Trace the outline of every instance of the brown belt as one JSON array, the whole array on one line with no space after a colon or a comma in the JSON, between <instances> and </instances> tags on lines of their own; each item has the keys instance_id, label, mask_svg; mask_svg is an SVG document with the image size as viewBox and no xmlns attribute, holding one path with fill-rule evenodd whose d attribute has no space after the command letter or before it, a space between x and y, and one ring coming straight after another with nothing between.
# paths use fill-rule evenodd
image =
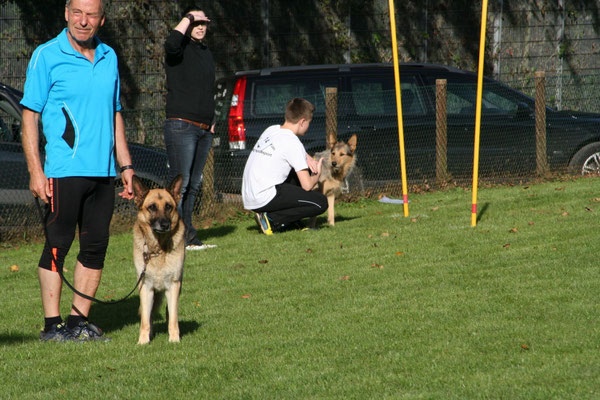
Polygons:
<instances>
[{"instance_id":1,"label":"brown belt","mask_svg":"<svg viewBox=\"0 0 600 400\"><path fill-rule=\"evenodd\" d=\"M183 122L187 122L195 126L197 126L205 130L209 130L210 128L211 127L207 124L193 121L187 119L170 117L166 119L185 121Z\"/></svg>"}]
</instances>

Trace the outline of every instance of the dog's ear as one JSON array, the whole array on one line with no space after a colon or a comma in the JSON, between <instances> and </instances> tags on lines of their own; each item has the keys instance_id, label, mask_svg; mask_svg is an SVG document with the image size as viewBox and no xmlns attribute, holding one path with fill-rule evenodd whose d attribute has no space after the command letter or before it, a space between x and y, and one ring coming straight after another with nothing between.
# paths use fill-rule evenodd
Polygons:
<instances>
[{"instance_id":1,"label":"dog's ear","mask_svg":"<svg viewBox=\"0 0 600 400\"><path fill-rule=\"evenodd\" d=\"M353 134L347 142L347 143L350 148L352 153L354 153L356 149L357 141L357 135L355 134Z\"/></svg>"},{"instance_id":2,"label":"dog's ear","mask_svg":"<svg viewBox=\"0 0 600 400\"><path fill-rule=\"evenodd\" d=\"M168 184L167 190L171 195L177 204L178 204L181 198L181 191L183 178L181 174L179 174L173 179L169 185Z\"/></svg>"},{"instance_id":3,"label":"dog's ear","mask_svg":"<svg viewBox=\"0 0 600 400\"><path fill-rule=\"evenodd\" d=\"M134 194L134 201L137 207L140 209L149 190L139 178L134 174L132 178L132 183Z\"/></svg>"},{"instance_id":4,"label":"dog's ear","mask_svg":"<svg viewBox=\"0 0 600 400\"><path fill-rule=\"evenodd\" d=\"M328 150L333 148L337 142L336 135L333 133L328 133L326 136L326 149Z\"/></svg>"}]
</instances>

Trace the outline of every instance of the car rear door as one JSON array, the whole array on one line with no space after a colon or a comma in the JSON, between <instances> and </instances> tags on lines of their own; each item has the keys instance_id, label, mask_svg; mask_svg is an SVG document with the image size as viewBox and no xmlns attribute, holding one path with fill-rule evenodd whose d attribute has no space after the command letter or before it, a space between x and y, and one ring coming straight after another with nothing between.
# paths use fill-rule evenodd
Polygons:
<instances>
[{"instance_id":1,"label":"car rear door","mask_svg":"<svg viewBox=\"0 0 600 400\"><path fill-rule=\"evenodd\" d=\"M348 74L346 81L346 89L341 98L338 136L345 139L355 132L358 136L357 149L358 165L365 180L372 184L401 179L400 153L394 77L392 68L382 68L378 71ZM427 97L421 88L420 76L415 72L401 71L401 94L407 174L411 178L420 178L435 172L435 122Z\"/></svg>"}]
</instances>

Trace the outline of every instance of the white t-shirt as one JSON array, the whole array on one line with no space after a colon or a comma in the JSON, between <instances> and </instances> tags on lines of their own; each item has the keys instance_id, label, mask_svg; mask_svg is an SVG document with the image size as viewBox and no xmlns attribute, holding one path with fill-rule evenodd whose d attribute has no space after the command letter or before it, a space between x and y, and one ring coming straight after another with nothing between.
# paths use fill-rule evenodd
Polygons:
<instances>
[{"instance_id":1,"label":"white t-shirt","mask_svg":"<svg viewBox=\"0 0 600 400\"><path fill-rule=\"evenodd\" d=\"M271 201L276 195L275 186L284 182L289 175L292 168L297 172L308 168L305 149L298 137L290 129L281 129L280 125L273 125L266 129L259 138L251 152L245 166L242 185L242 196L245 209L251 210L263 207Z\"/></svg>"}]
</instances>

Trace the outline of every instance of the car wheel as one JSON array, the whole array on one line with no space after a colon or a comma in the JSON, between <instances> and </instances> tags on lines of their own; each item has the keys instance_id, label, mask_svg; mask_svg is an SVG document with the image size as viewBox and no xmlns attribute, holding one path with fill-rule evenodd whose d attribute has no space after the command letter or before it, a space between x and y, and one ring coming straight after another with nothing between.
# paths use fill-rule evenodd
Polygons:
<instances>
[{"instance_id":1,"label":"car wheel","mask_svg":"<svg viewBox=\"0 0 600 400\"><path fill-rule=\"evenodd\" d=\"M569 172L577 175L596 174L600 174L600 143L596 142L587 145L580 149L573 157L569 163Z\"/></svg>"},{"instance_id":2,"label":"car wheel","mask_svg":"<svg viewBox=\"0 0 600 400\"><path fill-rule=\"evenodd\" d=\"M350 174L345 178L344 183L341 189L343 194L356 194L360 195L364 194L364 186L361 169L357 167L354 167Z\"/></svg>"}]
</instances>

